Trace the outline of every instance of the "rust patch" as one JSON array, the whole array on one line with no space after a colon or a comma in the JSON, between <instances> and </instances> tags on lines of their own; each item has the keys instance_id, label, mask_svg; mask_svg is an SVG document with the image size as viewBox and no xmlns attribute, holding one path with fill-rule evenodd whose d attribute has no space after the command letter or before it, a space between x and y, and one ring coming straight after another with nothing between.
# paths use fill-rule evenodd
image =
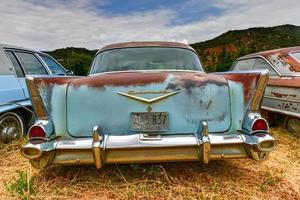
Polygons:
<instances>
[{"instance_id":1,"label":"rust patch","mask_svg":"<svg viewBox=\"0 0 300 200\"><path fill-rule=\"evenodd\" d=\"M61 76L63 77L38 77L34 78L34 84L37 85L43 85L48 86L54 84L61 85L71 82L73 80L78 79L83 77L73 76L75 77L67 77Z\"/></svg>"},{"instance_id":2,"label":"rust patch","mask_svg":"<svg viewBox=\"0 0 300 200\"><path fill-rule=\"evenodd\" d=\"M154 83L162 83L166 81L169 75L171 75L170 83L168 85L166 89L170 89L174 90L179 88L179 87L188 89L211 83L218 85L222 85L226 84L226 80L222 76L210 75L205 74L201 72L175 71L158 71L154 72L150 71L144 71L140 72L118 72L114 73L100 74L96 75L75 80L70 83L71 86L78 87L84 85L91 87L101 88L105 86L123 86L138 85L142 86Z\"/></svg>"},{"instance_id":3,"label":"rust patch","mask_svg":"<svg viewBox=\"0 0 300 200\"><path fill-rule=\"evenodd\" d=\"M170 89L175 90L181 88L185 88L189 94L193 88L198 87L204 86L208 84L212 84L220 86L227 85L226 79L223 78L225 77L218 75L211 75L200 73L184 73L182 74L174 73L174 78L168 85L166 89Z\"/></svg>"},{"instance_id":4,"label":"rust patch","mask_svg":"<svg viewBox=\"0 0 300 200\"><path fill-rule=\"evenodd\" d=\"M140 85L145 85L153 83L160 83L165 81L169 73L169 72L136 72L118 72L114 73L100 74L75 80L70 83L71 86L78 87L84 85L91 87L101 88L105 86L119 86Z\"/></svg>"},{"instance_id":5,"label":"rust patch","mask_svg":"<svg viewBox=\"0 0 300 200\"><path fill-rule=\"evenodd\" d=\"M280 98L282 98L288 96L287 94L282 94L274 92L271 92L273 96Z\"/></svg>"},{"instance_id":6,"label":"rust patch","mask_svg":"<svg viewBox=\"0 0 300 200\"><path fill-rule=\"evenodd\" d=\"M268 81L268 85L272 86L276 86L293 87L300 88L300 77L290 77L288 78L282 78L278 79L270 78Z\"/></svg>"},{"instance_id":7,"label":"rust patch","mask_svg":"<svg viewBox=\"0 0 300 200\"><path fill-rule=\"evenodd\" d=\"M260 77L260 74L236 74L232 73L234 74L225 74L224 77L229 80L241 83L243 87L244 97L244 103L249 102L252 96L254 91L252 87L253 82L255 83L254 85L256 86Z\"/></svg>"}]
</instances>

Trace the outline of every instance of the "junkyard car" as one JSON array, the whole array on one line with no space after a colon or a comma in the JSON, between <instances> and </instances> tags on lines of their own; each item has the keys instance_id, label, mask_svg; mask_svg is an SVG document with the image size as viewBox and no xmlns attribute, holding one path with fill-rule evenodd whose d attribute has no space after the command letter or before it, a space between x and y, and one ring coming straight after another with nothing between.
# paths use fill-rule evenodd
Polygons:
<instances>
[{"instance_id":1,"label":"junkyard car","mask_svg":"<svg viewBox=\"0 0 300 200\"><path fill-rule=\"evenodd\" d=\"M32 108L30 98L26 87L25 78L26 75L66 75L67 71L61 66L50 56L44 53L9 45L0 44L0 141L9 141L25 133L25 129L30 122L32 117Z\"/></svg>"},{"instance_id":2,"label":"junkyard car","mask_svg":"<svg viewBox=\"0 0 300 200\"><path fill-rule=\"evenodd\" d=\"M267 86L262 104L262 108L266 116L270 121L274 121L278 114L285 116L284 124L289 130L299 134L300 132L300 47L291 47L289 48L279 49L261 52L241 57L242 58L237 59L233 66L233 70L268 69L270 73L270 77Z\"/></svg>"},{"instance_id":3,"label":"junkyard car","mask_svg":"<svg viewBox=\"0 0 300 200\"><path fill-rule=\"evenodd\" d=\"M44 77L27 78L27 83L38 119L30 129L28 135L29 141L22 149L23 156L29 159L32 165L37 168L41 168L54 164L94 164L98 169L107 163L129 163L183 161L198 160L207 164L209 160L250 157L256 160L264 160L276 146L276 141L270 136L267 122L259 114L260 104L268 76L267 70L241 73L234 73L206 74L203 70L196 52L188 45L172 42L131 42L109 45L101 49L97 54L87 77L62 77L58 78Z\"/></svg>"}]
</instances>

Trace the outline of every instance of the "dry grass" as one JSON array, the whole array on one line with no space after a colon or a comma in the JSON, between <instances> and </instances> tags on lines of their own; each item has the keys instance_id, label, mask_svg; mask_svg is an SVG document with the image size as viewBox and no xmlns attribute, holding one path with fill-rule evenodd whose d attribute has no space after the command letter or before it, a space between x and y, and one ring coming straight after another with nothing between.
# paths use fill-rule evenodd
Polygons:
<instances>
[{"instance_id":1,"label":"dry grass","mask_svg":"<svg viewBox=\"0 0 300 200\"><path fill-rule=\"evenodd\" d=\"M21 170L27 172L34 180L33 186L35 191L34 196L28 196L33 199L151 199L300 199L300 138L291 134L280 128L273 128L272 132L274 136L279 142L279 146L277 150L271 154L270 160L263 162L256 162L250 159L218 161L211 161L209 165L202 165L196 162L157 164L123 165L106 165L102 170L97 170L92 166L66 166L62 167L58 166L41 171L32 169L27 160L21 157L19 150L22 142L17 142L10 145L0 146L0 199L16 199L6 189L5 184L12 182L17 174L16 170Z\"/></svg>"}]
</instances>

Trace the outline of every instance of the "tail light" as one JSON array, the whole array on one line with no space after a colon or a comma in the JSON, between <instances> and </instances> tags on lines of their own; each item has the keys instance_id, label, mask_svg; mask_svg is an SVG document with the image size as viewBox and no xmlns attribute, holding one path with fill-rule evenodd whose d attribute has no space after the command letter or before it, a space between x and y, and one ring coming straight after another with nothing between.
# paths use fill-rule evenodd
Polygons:
<instances>
[{"instance_id":1,"label":"tail light","mask_svg":"<svg viewBox=\"0 0 300 200\"><path fill-rule=\"evenodd\" d=\"M252 124L252 128L251 126L252 132L263 131L268 131L268 124L265 119L261 118L257 119L256 118Z\"/></svg>"},{"instance_id":2,"label":"tail light","mask_svg":"<svg viewBox=\"0 0 300 200\"><path fill-rule=\"evenodd\" d=\"M46 140L46 133L43 127L39 126L33 126L29 129L28 133L28 137L31 142L34 141L34 143L39 143L43 141L44 140Z\"/></svg>"}]
</instances>

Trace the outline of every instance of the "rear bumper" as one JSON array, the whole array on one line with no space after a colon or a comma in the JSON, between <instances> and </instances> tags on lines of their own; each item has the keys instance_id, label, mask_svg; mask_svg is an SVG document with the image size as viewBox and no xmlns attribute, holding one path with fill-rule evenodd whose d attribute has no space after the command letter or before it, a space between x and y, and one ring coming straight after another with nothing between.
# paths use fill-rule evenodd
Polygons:
<instances>
[{"instance_id":1,"label":"rear bumper","mask_svg":"<svg viewBox=\"0 0 300 200\"><path fill-rule=\"evenodd\" d=\"M110 136L98 137L95 133L92 138L86 138L62 140L57 139L38 144L27 143L22 150L23 156L29 159L34 167L38 168L42 168L52 164L71 164L69 165L92 164L98 168L101 168L104 164L115 163L134 163L157 162L192 161L200 160L203 163L207 163L211 160L235 158L241 158L252 157L251 152L268 152L276 149L276 141L268 134L260 134L260 136L244 134L239 131L224 135L210 134L203 134L199 136L192 134L149 137L141 134L122 136Z\"/></svg>"}]
</instances>

